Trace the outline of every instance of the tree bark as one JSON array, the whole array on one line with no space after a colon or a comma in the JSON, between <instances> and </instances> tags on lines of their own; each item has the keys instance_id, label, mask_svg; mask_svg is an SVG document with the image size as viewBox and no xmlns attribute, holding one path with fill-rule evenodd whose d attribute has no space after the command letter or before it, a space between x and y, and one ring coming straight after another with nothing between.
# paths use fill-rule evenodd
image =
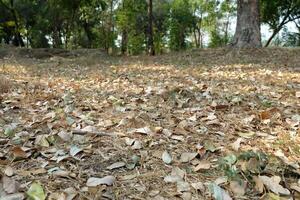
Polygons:
<instances>
[{"instance_id":1,"label":"tree bark","mask_svg":"<svg viewBox=\"0 0 300 200\"><path fill-rule=\"evenodd\" d=\"M155 54L154 42L153 37L153 1L151 0L149 0L148 9L148 17L149 19L148 24L149 22L148 27L148 51L149 55L154 56Z\"/></svg>"},{"instance_id":2,"label":"tree bark","mask_svg":"<svg viewBox=\"0 0 300 200\"><path fill-rule=\"evenodd\" d=\"M262 46L261 41L260 25L259 6L259 0L238 0L237 3L237 22L235 34L233 39L231 43L231 46L238 48L257 48Z\"/></svg>"},{"instance_id":3,"label":"tree bark","mask_svg":"<svg viewBox=\"0 0 300 200\"><path fill-rule=\"evenodd\" d=\"M126 30L123 30L122 33L121 47L121 51L122 55L125 55L127 52L128 36L128 34Z\"/></svg>"}]
</instances>

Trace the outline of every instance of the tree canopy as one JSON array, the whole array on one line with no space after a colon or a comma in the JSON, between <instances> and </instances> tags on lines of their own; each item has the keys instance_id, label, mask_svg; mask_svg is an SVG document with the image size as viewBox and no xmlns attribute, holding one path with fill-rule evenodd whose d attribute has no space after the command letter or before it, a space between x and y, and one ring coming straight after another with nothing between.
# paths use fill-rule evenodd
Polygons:
<instances>
[{"instance_id":1,"label":"tree canopy","mask_svg":"<svg viewBox=\"0 0 300 200\"><path fill-rule=\"evenodd\" d=\"M123 54L136 54L145 53L152 45L154 52L160 53L171 50L177 51L189 48L220 47L228 45L234 34L232 30L236 16L236 1L230 0L144 0L21 0L0 0L0 41L4 43L35 48L65 48L69 49L82 48L102 48L108 51L119 52ZM283 45L295 46L299 45L299 28L290 32L286 24L293 23L295 27L300 27L300 0L285 1L261 0L261 22L269 27L272 32L271 36L265 41L266 47L273 42L281 31L284 36L280 38ZM152 6L151 15L149 12L150 1Z\"/></svg>"}]
</instances>

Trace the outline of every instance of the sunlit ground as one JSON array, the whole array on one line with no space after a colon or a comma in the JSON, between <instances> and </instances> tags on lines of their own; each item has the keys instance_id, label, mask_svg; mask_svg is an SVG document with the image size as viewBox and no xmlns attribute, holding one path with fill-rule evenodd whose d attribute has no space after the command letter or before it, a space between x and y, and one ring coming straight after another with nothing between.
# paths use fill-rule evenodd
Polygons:
<instances>
[{"instance_id":1,"label":"sunlit ground","mask_svg":"<svg viewBox=\"0 0 300 200\"><path fill-rule=\"evenodd\" d=\"M287 199L299 196L295 190L295 185L300 188L298 181L300 174L299 166L300 152L300 49L269 49L234 52L221 49L184 52L154 57L141 56L131 57L114 57L85 54L72 58L31 59L15 56L0 61L0 72L10 83L10 92L2 94L0 118L1 144L1 168L12 167L15 171L13 178L23 184L20 191L26 191L31 181L39 181L51 199L56 199L61 195L68 195L65 189L72 188L79 199L93 199L100 196L112 199L210 199L212 195L207 186L225 175L230 178L218 184L232 196L247 199L268 198L276 193L267 187L261 192L256 187L255 176L281 176L281 185L292 193L283 197ZM112 175L117 178L113 186L100 186L93 188L85 186L90 177L101 177ZM174 183L169 183L163 180L176 167L183 169L185 187ZM74 134L68 139L61 136L86 127L110 134L112 136L78 135ZM246 183L239 194L231 187L234 180L239 180ZM184 163L181 156L185 153L199 153L196 157ZM161 156L165 150L172 156L171 164L164 163ZM73 157L67 154L74 145L82 150ZM127 165L116 169L106 168L115 162L123 162ZM221 159L227 156L236 156L236 161L230 164ZM21 156L13 150L21 146L28 156ZM15 126L8 136L6 130L9 126ZM145 128L146 133L139 133L138 128ZM66 156L65 160L57 160L59 156ZM265 154L267 159L261 159L260 154ZM204 186L196 189L196 183ZM62 154L56 155L59 150Z\"/></svg>"}]
</instances>

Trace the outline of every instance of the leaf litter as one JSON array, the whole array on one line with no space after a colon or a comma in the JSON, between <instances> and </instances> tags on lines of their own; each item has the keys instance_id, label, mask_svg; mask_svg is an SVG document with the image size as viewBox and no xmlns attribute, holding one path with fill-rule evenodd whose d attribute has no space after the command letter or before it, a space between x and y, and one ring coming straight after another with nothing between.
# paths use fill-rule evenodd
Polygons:
<instances>
[{"instance_id":1,"label":"leaf litter","mask_svg":"<svg viewBox=\"0 0 300 200\"><path fill-rule=\"evenodd\" d=\"M84 57L73 59L62 58L59 65L53 60L37 60L19 57L1 60L0 72L15 85L0 94L0 165L1 173L0 194L8 199L79 199L100 197L110 199L231 199L235 198L258 199L266 195L271 198L284 197L288 198L299 197L300 124L299 107L300 74L296 64L300 63L297 50L266 49L259 53L253 52L241 52L242 58L229 57L224 50L211 50L182 53L159 56L150 60L146 57L101 57L96 64L87 65Z\"/></svg>"}]
</instances>

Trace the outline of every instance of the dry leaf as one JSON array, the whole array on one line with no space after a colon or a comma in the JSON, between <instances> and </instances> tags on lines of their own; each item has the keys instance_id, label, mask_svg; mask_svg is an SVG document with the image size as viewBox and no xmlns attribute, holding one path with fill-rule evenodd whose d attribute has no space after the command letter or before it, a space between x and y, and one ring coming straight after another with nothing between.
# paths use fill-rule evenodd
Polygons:
<instances>
[{"instance_id":1,"label":"dry leaf","mask_svg":"<svg viewBox=\"0 0 300 200\"><path fill-rule=\"evenodd\" d=\"M232 199L229 195L227 191L226 191L216 184L215 183L211 183L209 186L209 189L213 196L216 200L232 200Z\"/></svg>"},{"instance_id":2,"label":"dry leaf","mask_svg":"<svg viewBox=\"0 0 300 200\"><path fill-rule=\"evenodd\" d=\"M256 176L254 176L253 179L255 183L255 190L261 194L264 192L264 184L262 180Z\"/></svg>"},{"instance_id":3,"label":"dry leaf","mask_svg":"<svg viewBox=\"0 0 300 200\"><path fill-rule=\"evenodd\" d=\"M6 193L10 194L18 192L19 186L19 184L13 179L9 177L5 176L3 176L2 179L3 188Z\"/></svg>"},{"instance_id":4,"label":"dry leaf","mask_svg":"<svg viewBox=\"0 0 300 200\"><path fill-rule=\"evenodd\" d=\"M74 134L63 131L60 131L58 134L58 135L63 141L68 142L72 140L73 135Z\"/></svg>"},{"instance_id":5,"label":"dry leaf","mask_svg":"<svg viewBox=\"0 0 300 200\"><path fill-rule=\"evenodd\" d=\"M126 165L124 162L117 162L115 163L114 163L111 165L106 168L110 170L111 170L123 167Z\"/></svg>"},{"instance_id":6,"label":"dry leaf","mask_svg":"<svg viewBox=\"0 0 300 200\"><path fill-rule=\"evenodd\" d=\"M27 153L20 147L17 146L17 147L12 148L12 151L11 149L14 159L23 159L28 157Z\"/></svg>"},{"instance_id":7,"label":"dry leaf","mask_svg":"<svg viewBox=\"0 0 300 200\"><path fill-rule=\"evenodd\" d=\"M231 144L232 149L236 151L238 151L240 147L240 143L244 141L243 140L242 138L238 138L235 142Z\"/></svg>"},{"instance_id":8,"label":"dry leaf","mask_svg":"<svg viewBox=\"0 0 300 200\"><path fill-rule=\"evenodd\" d=\"M172 156L166 151L164 151L162 155L162 159L164 163L169 164L171 164L172 160Z\"/></svg>"},{"instance_id":9,"label":"dry leaf","mask_svg":"<svg viewBox=\"0 0 300 200\"><path fill-rule=\"evenodd\" d=\"M12 177L10 176L14 175L14 169L12 167L8 166L4 169L4 174L9 177Z\"/></svg>"},{"instance_id":10,"label":"dry leaf","mask_svg":"<svg viewBox=\"0 0 300 200\"><path fill-rule=\"evenodd\" d=\"M49 147L50 145L47 139L48 135L38 135L37 137L36 135L35 144L36 145L38 145L42 147Z\"/></svg>"},{"instance_id":11,"label":"dry leaf","mask_svg":"<svg viewBox=\"0 0 300 200\"><path fill-rule=\"evenodd\" d=\"M115 180L116 180L114 176L106 176L102 178L100 178L92 177L88 179L86 185L89 187L95 187L101 185L106 185L110 186L114 184Z\"/></svg>"},{"instance_id":12,"label":"dry leaf","mask_svg":"<svg viewBox=\"0 0 300 200\"><path fill-rule=\"evenodd\" d=\"M194 168L194 172L197 172L201 170L206 170L211 168L211 163L208 161L202 160L204 161L202 161Z\"/></svg>"},{"instance_id":13,"label":"dry leaf","mask_svg":"<svg viewBox=\"0 0 300 200\"><path fill-rule=\"evenodd\" d=\"M199 153L192 153L184 152L186 153L182 153L180 158L180 162L184 163L189 162L195 158L198 154Z\"/></svg>"},{"instance_id":14,"label":"dry leaf","mask_svg":"<svg viewBox=\"0 0 300 200\"><path fill-rule=\"evenodd\" d=\"M267 188L276 194L286 195L290 195L290 191L287 189L283 187L279 184L281 180L282 179L278 176L269 177L265 176L258 176L258 177L264 184Z\"/></svg>"},{"instance_id":15,"label":"dry leaf","mask_svg":"<svg viewBox=\"0 0 300 200\"><path fill-rule=\"evenodd\" d=\"M190 191L190 184L186 182L182 181L177 181L177 192L181 193L182 192L186 192Z\"/></svg>"},{"instance_id":16,"label":"dry leaf","mask_svg":"<svg viewBox=\"0 0 300 200\"><path fill-rule=\"evenodd\" d=\"M247 183L244 181L230 181L230 188L233 193L237 196L242 196L244 195L246 191Z\"/></svg>"},{"instance_id":17,"label":"dry leaf","mask_svg":"<svg viewBox=\"0 0 300 200\"><path fill-rule=\"evenodd\" d=\"M205 187L203 183L201 182L197 182L195 183L191 183L191 185L195 190L199 190L202 194L205 190Z\"/></svg>"},{"instance_id":18,"label":"dry leaf","mask_svg":"<svg viewBox=\"0 0 300 200\"><path fill-rule=\"evenodd\" d=\"M142 128L136 129L132 132L136 133L148 135L152 133L151 129L148 127L144 127Z\"/></svg>"},{"instance_id":19,"label":"dry leaf","mask_svg":"<svg viewBox=\"0 0 300 200\"><path fill-rule=\"evenodd\" d=\"M83 150L83 149L76 146L77 145L72 145L69 152L72 157L76 156L77 154Z\"/></svg>"}]
</instances>

